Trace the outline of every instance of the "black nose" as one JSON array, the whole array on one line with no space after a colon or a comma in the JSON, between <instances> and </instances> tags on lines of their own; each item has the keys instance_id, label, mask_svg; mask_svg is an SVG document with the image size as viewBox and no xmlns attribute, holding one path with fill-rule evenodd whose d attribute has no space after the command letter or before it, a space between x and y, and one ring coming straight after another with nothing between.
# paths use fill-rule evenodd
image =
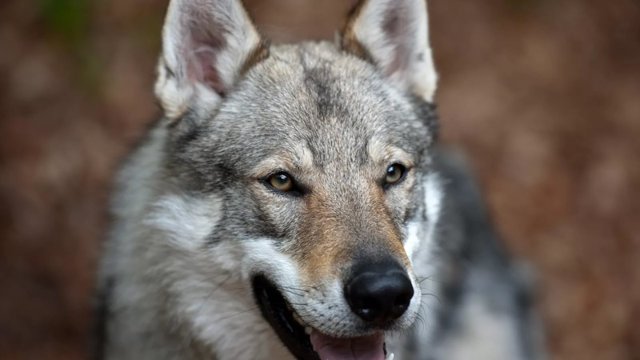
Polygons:
<instances>
[{"instance_id":1,"label":"black nose","mask_svg":"<svg viewBox=\"0 0 640 360\"><path fill-rule=\"evenodd\" d=\"M353 312L365 321L376 324L383 324L398 318L407 310L414 293L413 287L404 269L394 262L386 264L369 264L358 266L345 286L344 293L347 301Z\"/></svg>"}]
</instances>

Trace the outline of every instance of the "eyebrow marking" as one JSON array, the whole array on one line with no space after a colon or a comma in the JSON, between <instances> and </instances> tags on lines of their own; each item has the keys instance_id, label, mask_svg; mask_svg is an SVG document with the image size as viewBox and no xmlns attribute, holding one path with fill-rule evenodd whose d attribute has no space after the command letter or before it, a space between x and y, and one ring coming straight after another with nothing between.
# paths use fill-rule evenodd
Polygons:
<instances>
[{"instance_id":1,"label":"eyebrow marking","mask_svg":"<svg viewBox=\"0 0 640 360\"><path fill-rule=\"evenodd\" d=\"M307 171L313 167L314 160L312 152L307 147L302 144L296 144L289 150L281 150L261 161L254 169L252 173L254 178L262 178L269 175L275 170L281 170L302 172Z\"/></svg>"},{"instance_id":2,"label":"eyebrow marking","mask_svg":"<svg viewBox=\"0 0 640 360\"><path fill-rule=\"evenodd\" d=\"M412 156L400 148L387 143L381 140L378 136L374 136L367 145L367 152L374 162L380 164L387 164L393 162L400 162L409 167L413 167L415 164Z\"/></svg>"}]
</instances>

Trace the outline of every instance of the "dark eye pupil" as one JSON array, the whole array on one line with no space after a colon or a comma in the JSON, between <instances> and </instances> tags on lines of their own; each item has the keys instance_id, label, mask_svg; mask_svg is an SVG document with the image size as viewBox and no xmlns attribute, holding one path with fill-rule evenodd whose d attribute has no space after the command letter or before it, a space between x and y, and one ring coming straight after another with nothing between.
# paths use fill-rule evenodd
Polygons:
<instances>
[{"instance_id":1,"label":"dark eye pupil","mask_svg":"<svg viewBox=\"0 0 640 360\"><path fill-rule=\"evenodd\" d=\"M276 175L276 181L280 183L281 184L286 184L289 180L287 176L288 175L283 174L280 174Z\"/></svg>"}]
</instances>

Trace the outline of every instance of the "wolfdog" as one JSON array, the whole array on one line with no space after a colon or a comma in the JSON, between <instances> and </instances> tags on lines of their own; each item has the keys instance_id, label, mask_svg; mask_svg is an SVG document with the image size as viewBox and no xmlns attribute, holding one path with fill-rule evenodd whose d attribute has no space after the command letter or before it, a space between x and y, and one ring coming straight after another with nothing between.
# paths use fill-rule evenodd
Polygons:
<instances>
[{"instance_id":1,"label":"wolfdog","mask_svg":"<svg viewBox=\"0 0 640 360\"><path fill-rule=\"evenodd\" d=\"M155 92L164 113L121 170L113 203L114 224L106 248L100 276L102 339L98 357L111 360L227 359L540 359L540 329L531 302L529 277L506 254L491 227L474 184L460 159L436 146L438 126L433 102L437 79L428 38L427 9L424 0L365 0L356 5L335 42L307 42L291 45L273 45L259 35L239 0L172 0L166 17Z\"/></svg>"}]
</instances>

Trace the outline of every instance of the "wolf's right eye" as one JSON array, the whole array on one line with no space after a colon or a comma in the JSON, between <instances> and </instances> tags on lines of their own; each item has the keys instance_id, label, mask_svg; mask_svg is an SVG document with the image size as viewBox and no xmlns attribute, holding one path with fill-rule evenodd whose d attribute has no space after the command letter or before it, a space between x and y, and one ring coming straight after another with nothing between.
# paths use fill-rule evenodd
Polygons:
<instances>
[{"instance_id":1,"label":"wolf's right eye","mask_svg":"<svg viewBox=\"0 0 640 360\"><path fill-rule=\"evenodd\" d=\"M295 185L292 176L284 172L280 172L269 176L266 180L267 184L274 189L283 192L289 192L293 190Z\"/></svg>"}]
</instances>

